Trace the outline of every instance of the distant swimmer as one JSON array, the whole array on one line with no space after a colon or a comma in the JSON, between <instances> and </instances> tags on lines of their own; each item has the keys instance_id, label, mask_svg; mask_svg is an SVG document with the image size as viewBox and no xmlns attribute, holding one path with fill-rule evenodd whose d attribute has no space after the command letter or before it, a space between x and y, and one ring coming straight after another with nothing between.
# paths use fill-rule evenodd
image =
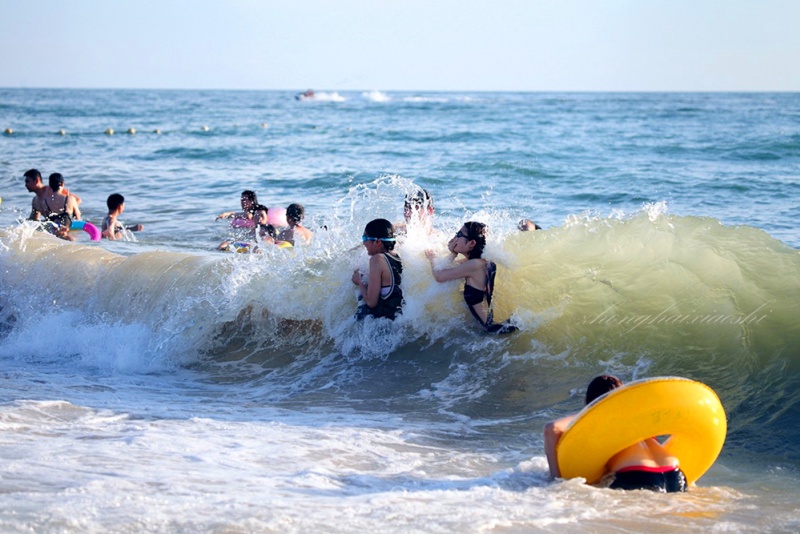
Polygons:
<instances>
[{"instance_id":1,"label":"distant swimmer","mask_svg":"<svg viewBox=\"0 0 800 534\"><path fill-rule=\"evenodd\" d=\"M417 190L406 194L404 200L404 221L395 225L395 229L398 234L407 234L409 227L420 228L424 234L429 237L435 232L433 228L434 204L431 194L425 188L420 188Z\"/></svg>"},{"instance_id":2,"label":"distant swimmer","mask_svg":"<svg viewBox=\"0 0 800 534\"><path fill-rule=\"evenodd\" d=\"M288 224L288 228L281 231L277 239L289 242L294 246L298 238L303 242L307 244L311 241L313 234L309 229L302 225L305 214L304 206L302 204L292 203L286 209L286 220Z\"/></svg>"},{"instance_id":3,"label":"distant swimmer","mask_svg":"<svg viewBox=\"0 0 800 534\"><path fill-rule=\"evenodd\" d=\"M40 172L36 169L30 169L24 173L24 181L27 190L35 194L32 200L32 208L28 219L36 221L40 220L40 216L44 215L48 210L44 200L48 195L52 194L52 190L48 186L44 185Z\"/></svg>"},{"instance_id":4,"label":"distant swimmer","mask_svg":"<svg viewBox=\"0 0 800 534\"><path fill-rule=\"evenodd\" d=\"M64 187L64 177L59 173L52 173L49 177L49 186L51 194L44 197L42 201L46 210L42 214L49 220L53 220L53 218L62 214L67 214L72 219L81 220L81 215L75 195L70 194Z\"/></svg>"},{"instance_id":5,"label":"distant swimmer","mask_svg":"<svg viewBox=\"0 0 800 534\"><path fill-rule=\"evenodd\" d=\"M611 476L609 488L630 490L643 489L664 493L688 491L686 476L680 468L678 458L671 456L655 438L651 437L628 447L618 452L609 459L605 467L607 474ZM555 478L561 477L557 454L557 446L560 440L577 414L573 414L548 423L544 429L545 452L551 475ZM593 379L588 385L585 397L585 405L590 404L596 399L617 388L624 387L622 383L617 377L610 375L601 375Z\"/></svg>"},{"instance_id":6,"label":"distant swimmer","mask_svg":"<svg viewBox=\"0 0 800 534\"><path fill-rule=\"evenodd\" d=\"M138 224L125 227L117 218L124 212L125 206L125 199L121 194L115 193L108 197L107 201L108 213L103 222L102 227L102 237L112 240L119 240L125 238L125 230L136 232L143 230L143 224Z\"/></svg>"},{"instance_id":7,"label":"distant swimmer","mask_svg":"<svg viewBox=\"0 0 800 534\"><path fill-rule=\"evenodd\" d=\"M227 240L221 243L216 250L227 252L250 253L260 253L263 249L263 245L273 244L283 248L293 247L293 245L287 241L279 239L275 227L269 223L268 216L268 208L263 205L257 204L253 206L254 220L256 224L256 228L247 239L233 241Z\"/></svg>"},{"instance_id":8,"label":"distant swimmer","mask_svg":"<svg viewBox=\"0 0 800 534\"><path fill-rule=\"evenodd\" d=\"M369 256L369 272L364 275L358 269L353 272L352 279L353 284L357 286L358 299L360 304L356 313L356 319L361 320L367 317L395 319L397 315L402 313L403 299L401 284L403 265L400 257L394 250L396 240L392 223L385 219L376 219L371 221L366 225L362 238L362 242Z\"/></svg>"},{"instance_id":9,"label":"distant swimmer","mask_svg":"<svg viewBox=\"0 0 800 534\"><path fill-rule=\"evenodd\" d=\"M518 224L518 229L521 231L525 231L542 230L542 227L535 223L529 219L522 219Z\"/></svg>"},{"instance_id":10,"label":"distant swimmer","mask_svg":"<svg viewBox=\"0 0 800 534\"><path fill-rule=\"evenodd\" d=\"M230 225L234 230L245 229L254 231L247 233L254 233L256 223L254 219L254 208L258 203L257 194L251 190L246 190L241 193L240 200L242 211L238 212L230 211L217 215L216 220L223 219L230 219Z\"/></svg>"},{"instance_id":11,"label":"distant swimmer","mask_svg":"<svg viewBox=\"0 0 800 534\"><path fill-rule=\"evenodd\" d=\"M487 332L496 334L511 333L519 329L508 321L499 324L493 322L492 301L496 264L481 257L486 243L487 226L482 223L471 221L465 223L462 227L448 243L448 250L450 251L449 262L453 262L460 253L468 259L451 267L437 268L434 263L436 256L432 250L426 250L425 254L429 260L434 278L440 283L463 278L465 282L463 290L463 298L470 312Z\"/></svg>"}]
</instances>

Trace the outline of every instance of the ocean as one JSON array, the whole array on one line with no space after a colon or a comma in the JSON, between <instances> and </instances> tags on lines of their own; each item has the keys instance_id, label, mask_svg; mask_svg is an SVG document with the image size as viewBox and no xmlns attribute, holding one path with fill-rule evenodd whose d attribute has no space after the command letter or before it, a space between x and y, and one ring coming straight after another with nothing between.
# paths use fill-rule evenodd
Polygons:
<instances>
[{"instance_id":1,"label":"ocean","mask_svg":"<svg viewBox=\"0 0 800 534\"><path fill-rule=\"evenodd\" d=\"M288 91L0 89L0 237L0 532L541 532L800 531L800 253L800 93L442 93L318 91L314 99L299 101ZM717 391L728 417L728 436L717 463L685 495L614 491L548 477L542 434L545 422L580 409L587 382L604 371L626 380L675 375L703 382ZM412 225L397 247L404 261L405 313L396 321L354 319L353 271L367 262L359 237L371 218L403 221L403 197L421 186L433 195L433 234ZM424 251L446 252L446 241L469 219L490 227L485 255L498 263L494 316L512 319L521 331L507 336L482 335L461 300L461 283L435 283ZM82 198L83 219L101 225L110 193L125 195L124 223L145 225L123 241L57 240L27 221L31 200L21 177L29 168L62 173L68 188ZM215 248L233 235L217 214L238 209L240 193L249 188L270 208L302 202L313 241L290 249L266 246L261 254L222 253ZM520 233L517 222L532 219L544 229Z\"/></svg>"}]
</instances>

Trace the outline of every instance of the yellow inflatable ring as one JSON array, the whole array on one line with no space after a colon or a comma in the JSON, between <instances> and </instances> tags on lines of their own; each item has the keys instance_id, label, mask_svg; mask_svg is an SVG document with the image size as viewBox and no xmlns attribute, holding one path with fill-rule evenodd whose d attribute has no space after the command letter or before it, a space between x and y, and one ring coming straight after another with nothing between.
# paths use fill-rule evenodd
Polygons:
<instances>
[{"instance_id":1,"label":"yellow inflatable ring","mask_svg":"<svg viewBox=\"0 0 800 534\"><path fill-rule=\"evenodd\" d=\"M558 465L563 478L584 477L589 484L598 482L605 473L606 462L618 452L638 442L651 437L670 435L663 448L677 458L689 484L693 484L713 465L721 450L726 437L727 423L724 410L716 393L704 384L684 378L671 377L646 379L632 382L607 394L584 408L570 424L556 446Z\"/></svg>"}]
</instances>

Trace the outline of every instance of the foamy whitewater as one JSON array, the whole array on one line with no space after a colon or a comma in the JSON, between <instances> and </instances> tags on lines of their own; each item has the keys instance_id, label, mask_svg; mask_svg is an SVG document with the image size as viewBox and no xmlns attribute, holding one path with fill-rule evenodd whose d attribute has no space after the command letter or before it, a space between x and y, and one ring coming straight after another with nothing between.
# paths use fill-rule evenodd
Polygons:
<instances>
[{"instance_id":1,"label":"foamy whitewater","mask_svg":"<svg viewBox=\"0 0 800 534\"><path fill-rule=\"evenodd\" d=\"M0 146L0 532L547 532L798 531L800 524L796 496L800 490L800 231L800 94L658 94L320 92L299 101L293 92L29 90L0 88ZM546 421L580 409L586 383L604 371L628 380L676 375L704 382L717 392L728 415L728 436L720 458L686 495L613 491L548 477L541 430ZM351 273L367 261L359 236L371 218L403 219L403 195L420 187L432 192L436 209L432 236L413 223L398 248L404 262L405 313L396 321L356 320ZM424 254L430 247L445 255L447 241L466 220L483 221L491 230L485 255L498 263L494 314L518 324L519 333L498 337L481 334L461 300L461 283L436 284ZM68 188L82 198L83 218L100 226L109 193L125 195L124 223L145 225L127 241L57 240L26 221L32 201L21 176L29 168L64 174ZM267 207L304 203L312 244L250 255L216 252L231 230L216 214L239 209L239 194L252 188ZM518 232L521 218L536 220L543 231Z\"/></svg>"}]
</instances>

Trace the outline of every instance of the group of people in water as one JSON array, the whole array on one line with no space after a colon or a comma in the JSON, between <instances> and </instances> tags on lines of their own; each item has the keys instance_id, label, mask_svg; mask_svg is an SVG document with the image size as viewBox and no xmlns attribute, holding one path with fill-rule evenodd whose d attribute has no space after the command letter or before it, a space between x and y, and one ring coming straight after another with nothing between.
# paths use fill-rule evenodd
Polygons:
<instances>
[{"instance_id":1,"label":"group of people in water","mask_svg":"<svg viewBox=\"0 0 800 534\"><path fill-rule=\"evenodd\" d=\"M404 197L404 222L395 224L382 218L372 220L365 226L361 240L369 258L367 271L354 270L351 281L356 287L358 306L355 316L358 321L369 317L393 320L402 314L404 301L402 286L403 262L397 250L397 237L407 233L409 224L419 224L431 231L434 208L431 195L423 188ZM468 310L485 332L495 334L514 333L518 328L509 321L495 323L492 311L492 299L496 269L495 263L483 257L488 230L486 224L467 220L447 243L449 256L442 261L432 249L425 250L433 278L440 283L463 279L463 297ZM241 193L241 211L223 212L216 219L227 219L239 238L219 244L219 250L259 253L259 247L268 244L287 247L310 242L314 233L303 225L305 211L303 205L294 203L285 208L269 208L259 203L255 192L248 190ZM687 491L686 477L680 469L678 459L669 454L653 436L614 454L606 464L606 486L618 489L646 489L661 492ZM51 173L46 186L38 170L31 169L24 173L26 189L35 194L29 219L40 221L58 238L73 240L69 233L73 221L81 221L81 198L68 190L60 173ZM578 414L574 414L548 423L544 429L545 454L553 478L560 476L557 451L559 441ZM102 223L102 237L113 240L122 238L126 230L139 231L143 229L141 224L126 227L118 220L125 207L125 197L115 192L107 198L108 213ZM617 377L602 374L589 383L584 401L588 405L623 384ZM530 220L524 218L517 227L522 231L542 229Z\"/></svg>"},{"instance_id":2,"label":"group of people in water","mask_svg":"<svg viewBox=\"0 0 800 534\"><path fill-rule=\"evenodd\" d=\"M403 261L397 250L397 236L407 233L409 224L418 224L432 232L433 200L428 191L422 188L406 195L404 205L404 222L395 224L384 218L372 220L366 225L361 239L370 260L367 271L355 270L351 279L357 290L358 306L355 316L359 320L369 317L393 320L402 313L404 301L402 286ZM468 221L448 243L450 255L445 264L441 264L432 250L426 251L434 279L439 282L464 279L464 299L470 312L486 332L498 334L514 332L518 328L509 322L495 323L491 309L496 265L482 257L488 229L484 223ZM298 243L309 244L314 233L303 225L305 211L303 205L294 203L285 208L269 208L259 203L256 193L246 189L240 196L241 210L222 213L216 219L228 219L235 237L220 244L218 249L224 251L260 253L264 245L293 246ZM463 255L463 261L457 261L459 255Z\"/></svg>"},{"instance_id":3,"label":"group of people in water","mask_svg":"<svg viewBox=\"0 0 800 534\"><path fill-rule=\"evenodd\" d=\"M361 239L370 260L367 273L355 269L351 282L356 286L359 305L355 317L360 320L368 316L393 320L402 312L403 303L402 280L403 264L396 250L398 229L401 233L414 218L429 222L433 211L433 201L425 189L406 197L404 206L405 222L395 226L387 219L374 219L366 225ZM515 332L518 328L509 322L494 323L491 304L496 267L493 262L482 257L488 229L484 223L467 220L448 242L449 257L443 263L439 263L436 253L430 249L425 251L435 281L442 282L464 279L463 298L470 313L486 332L498 334ZM654 436L619 451L606 464L606 486L615 489L644 489L659 492L681 492L687 489L686 477L680 468L678 459L668 453ZM577 413L546 424L544 431L545 451L551 475L555 478L560 477L557 456L557 444ZM602 375L590 382L586 395L587 405L623 384L617 377ZM542 229L530 220L524 219L518 224L521 231Z\"/></svg>"},{"instance_id":4,"label":"group of people in water","mask_svg":"<svg viewBox=\"0 0 800 534\"><path fill-rule=\"evenodd\" d=\"M76 221L81 221L82 215L80 210L81 198L67 189L63 175L59 173L51 173L48 179L48 185L44 185L41 173L36 169L30 169L24 173L25 185L28 191L34 193L31 212L28 218L32 220L42 222L44 228L59 238L72 241L75 239L69 234ZM138 224L125 227L118 219L125 209L125 199L120 193L112 193L107 199L108 212L103 221L99 236L111 240L123 239L126 231L143 231L143 225Z\"/></svg>"},{"instance_id":5,"label":"group of people in water","mask_svg":"<svg viewBox=\"0 0 800 534\"><path fill-rule=\"evenodd\" d=\"M215 220L228 219L235 236L234 240L226 240L218 246L218 250L232 252L246 252L257 253L261 252L260 246L269 244L284 247L293 247L296 242L309 243L313 236L313 232L304 226L305 210L303 204L293 203L286 208L270 208L258 202L257 194L251 190L244 190L240 196L241 211L230 211L218 215Z\"/></svg>"},{"instance_id":6,"label":"group of people in water","mask_svg":"<svg viewBox=\"0 0 800 534\"><path fill-rule=\"evenodd\" d=\"M395 225L386 219L375 219L366 224L361 240L370 259L368 271L363 273L356 269L351 280L358 290L359 305L356 316L359 320L368 317L395 319L402 311L403 302L402 283L403 261L395 249L398 233L405 233L408 224L414 221L429 226L434 207L432 199L427 190L421 188L418 192L406 195L404 205L405 222ZM470 312L484 330L489 333L500 334L515 332L518 328L509 322L495 323L491 307L496 267L495 263L482 257L488 230L485 224L468 220L448 243L449 256L444 263L438 262L435 251L428 249L425 253L430 263L432 275L437 282L464 279L463 297ZM457 261L460 254L463 260Z\"/></svg>"}]
</instances>

